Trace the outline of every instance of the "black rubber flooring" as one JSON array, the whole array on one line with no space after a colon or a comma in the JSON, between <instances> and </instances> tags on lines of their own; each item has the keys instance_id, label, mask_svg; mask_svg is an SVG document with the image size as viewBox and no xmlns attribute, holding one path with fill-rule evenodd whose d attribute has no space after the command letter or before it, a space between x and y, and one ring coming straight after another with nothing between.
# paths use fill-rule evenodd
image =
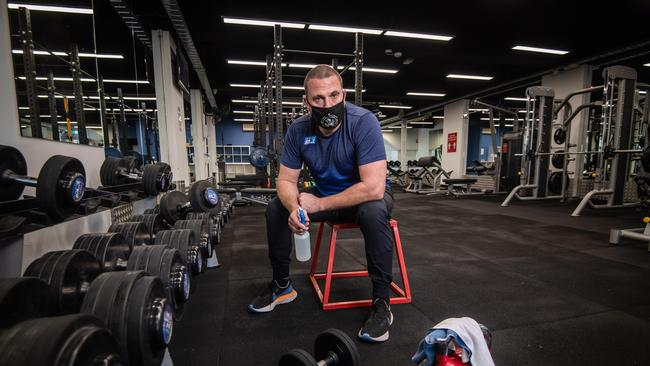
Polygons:
<instances>
[{"instance_id":1,"label":"black rubber flooring","mask_svg":"<svg viewBox=\"0 0 650 366\"><path fill-rule=\"evenodd\" d=\"M500 207L501 197L462 198L428 197L397 193L393 217L398 220L413 297L413 304L393 305L394 322L389 341L381 344L358 343L363 365L407 365L419 342L429 328L445 318L469 316L488 326L493 332L493 357L497 365L650 365L650 255L647 242L624 241L618 246L608 245L609 228L630 228L640 226L639 214L632 209L612 211L586 211L582 217L569 217L576 203L540 202L514 202L511 207ZM222 266L200 277L197 291L187 305L182 320L175 325L170 352L174 365L275 365L282 354L293 347L311 350L317 333L332 327L341 329L356 340L356 334L367 315L368 309L322 310L307 277L309 264L293 262L292 277L299 296L293 303L281 306L267 314L249 314L246 309L248 303L270 279L271 271L268 263L263 206L237 208L217 251ZM362 269L365 265L362 237L355 229L339 234L334 270ZM334 280L332 300L367 298L371 287L368 278ZM315 245L316 225L312 225L312 245ZM323 247L321 258L327 257ZM324 268L324 258L318 266Z\"/></svg>"}]
</instances>

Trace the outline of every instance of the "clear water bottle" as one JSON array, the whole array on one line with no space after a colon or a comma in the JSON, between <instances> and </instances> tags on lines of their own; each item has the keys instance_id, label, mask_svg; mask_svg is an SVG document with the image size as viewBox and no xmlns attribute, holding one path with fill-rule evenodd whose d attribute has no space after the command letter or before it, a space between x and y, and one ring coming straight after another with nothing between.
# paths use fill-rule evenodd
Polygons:
<instances>
[{"instance_id":1,"label":"clear water bottle","mask_svg":"<svg viewBox=\"0 0 650 366\"><path fill-rule=\"evenodd\" d=\"M294 233L294 238L296 258L298 261L303 262L309 261L311 257L310 238L309 231L306 231L301 234L297 233ZM301 222L304 226L306 223L305 213L302 208L299 208L299 214Z\"/></svg>"}]
</instances>

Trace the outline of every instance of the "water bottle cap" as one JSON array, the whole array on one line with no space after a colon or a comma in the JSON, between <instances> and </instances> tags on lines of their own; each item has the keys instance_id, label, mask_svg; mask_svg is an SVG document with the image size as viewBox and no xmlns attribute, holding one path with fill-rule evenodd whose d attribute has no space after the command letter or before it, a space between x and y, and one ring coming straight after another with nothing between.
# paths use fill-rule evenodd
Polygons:
<instances>
[{"instance_id":1,"label":"water bottle cap","mask_svg":"<svg viewBox=\"0 0 650 366\"><path fill-rule=\"evenodd\" d=\"M300 206L299 209L299 216L302 224L304 225L306 224L306 220L305 216L304 211Z\"/></svg>"}]
</instances>

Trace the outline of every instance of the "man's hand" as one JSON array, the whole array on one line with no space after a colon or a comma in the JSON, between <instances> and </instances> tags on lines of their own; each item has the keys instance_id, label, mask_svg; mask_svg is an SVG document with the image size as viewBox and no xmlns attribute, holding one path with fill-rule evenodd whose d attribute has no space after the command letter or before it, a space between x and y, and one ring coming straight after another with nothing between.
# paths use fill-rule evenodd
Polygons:
<instances>
[{"instance_id":1,"label":"man's hand","mask_svg":"<svg viewBox=\"0 0 650 366\"><path fill-rule=\"evenodd\" d=\"M301 207L308 212L313 213L319 212L324 210L322 204L322 199L310 193L302 192L299 196L298 200Z\"/></svg>"},{"instance_id":2,"label":"man's hand","mask_svg":"<svg viewBox=\"0 0 650 366\"><path fill-rule=\"evenodd\" d=\"M288 221L288 225L292 232L301 234L308 229L309 223L309 217L306 209L302 208L305 216L305 225L302 224L299 213L299 209L298 208L291 212Z\"/></svg>"}]
</instances>

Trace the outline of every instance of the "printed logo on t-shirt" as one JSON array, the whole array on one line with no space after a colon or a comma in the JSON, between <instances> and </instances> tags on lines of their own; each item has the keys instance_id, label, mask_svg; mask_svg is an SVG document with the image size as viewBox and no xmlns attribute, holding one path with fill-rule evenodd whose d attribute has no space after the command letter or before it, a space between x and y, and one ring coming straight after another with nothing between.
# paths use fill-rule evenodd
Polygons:
<instances>
[{"instance_id":1,"label":"printed logo on t-shirt","mask_svg":"<svg viewBox=\"0 0 650 366\"><path fill-rule=\"evenodd\" d=\"M315 144L316 142L316 136L306 136L304 140L304 145Z\"/></svg>"}]
</instances>

